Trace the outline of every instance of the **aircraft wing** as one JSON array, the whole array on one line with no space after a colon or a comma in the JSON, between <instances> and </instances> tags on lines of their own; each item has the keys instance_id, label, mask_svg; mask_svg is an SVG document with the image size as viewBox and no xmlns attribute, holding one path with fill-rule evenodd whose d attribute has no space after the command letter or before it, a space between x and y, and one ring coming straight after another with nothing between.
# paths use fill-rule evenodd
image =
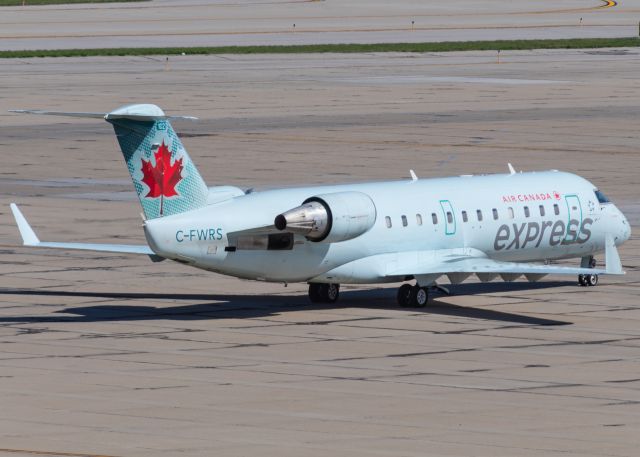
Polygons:
<instances>
[{"instance_id":1,"label":"aircraft wing","mask_svg":"<svg viewBox=\"0 0 640 457\"><path fill-rule=\"evenodd\" d=\"M403 265L387 272L387 276L446 274L454 273L473 274L477 273L510 274L567 274L571 275L586 274L605 274L607 270L575 267L569 267L554 265L535 264L524 262L506 262L494 260L487 258L459 257L450 257L439 260L423 263L416 263L412 265Z\"/></svg>"},{"instance_id":2,"label":"aircraft wing","mask_svg":"<svg viewBox=\"0 0 640 457\"><path fill-rule=\"evenodd\" d=\"M587 274L624 274L613 240L607 240L606 251L606 269L600 269L562 266L550 264L539 264L524 262L508 262L490 259L482 252L474 249L454 250L443 250L427 252L422 256L418 253L399 253L387 269L386 276L408 276L457 274L529 275L566 274L570 275Z\"/></svg>"},{"instance_id":3,"label":"aircraft wing","mask_svg":"<svg viewBox=\"0 0 640 457\"><path fill-rule=\"evenodd\" d=\"M164 259L155 254L148 245L129 245L107 244L81 243L51 242L41 242L19 209L17 205L11 202L10 206L22 238L24 246L65 249L70 250L81 250L118 253L135 254L142 254L150 256L153 261L159 261Z\"/></svg>"}]
</instances>

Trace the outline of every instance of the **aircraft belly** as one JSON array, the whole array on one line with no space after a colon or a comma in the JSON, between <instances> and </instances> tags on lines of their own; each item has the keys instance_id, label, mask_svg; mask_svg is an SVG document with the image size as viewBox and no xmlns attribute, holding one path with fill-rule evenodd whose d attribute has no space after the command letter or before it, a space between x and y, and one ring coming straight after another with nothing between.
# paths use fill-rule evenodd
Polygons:
<instances>
[{"instance_id":1,"label":"aircraft belly","mask_svg":"<svg viewBox=\"0 0 640 457\"><path fill-rule=\"evenodd\" d=\"M276 282L303 282L343 265L360 256L358 249L350 248L328 244L307 243L303 245L296 245L292 250L272 251L264 251L238 250L234 252L229 252L219 268L225 273L236 275L246 278L257 279Z\"/></svg>"}]
</instances>

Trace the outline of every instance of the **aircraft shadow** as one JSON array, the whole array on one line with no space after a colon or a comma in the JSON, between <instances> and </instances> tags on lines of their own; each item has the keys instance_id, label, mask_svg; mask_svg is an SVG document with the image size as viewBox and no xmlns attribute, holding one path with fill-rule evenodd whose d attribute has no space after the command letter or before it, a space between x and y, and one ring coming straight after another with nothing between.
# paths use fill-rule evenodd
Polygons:
<instances>
[{"instance_id":1,"label":"aircraft shadow","mask_svg":"<svg viewBox=\"0 0 640 457\"><path fill-rule=\"evenodd\" d=\"M395 300L396 289L392 288L357 291L344 291L339 302L334 304L311 304L305 295L265 295L200 294L123 293L113 292L87 292L0 288L0 295L97 298L110 299L123 304L108 304L65 308L49 316L12 316L0 317L0 324L15 323L95 322L114 321L169 320L244 319L269 317L295 311L340 309L350 307L377 309L398 309ZM438 299L442 296L434 293L434 298L427 308L406 308L413 313L423 313L537 326L566 325L573 324L568 322L500 311L449 304ZM455 295L525 290L567 286L567 282L524 284L517 283L461 284L450 287ZM175 306L152 306L126 305L127 300L190 301L204 301L200 303Z\"/></svg>"}]
</instances>

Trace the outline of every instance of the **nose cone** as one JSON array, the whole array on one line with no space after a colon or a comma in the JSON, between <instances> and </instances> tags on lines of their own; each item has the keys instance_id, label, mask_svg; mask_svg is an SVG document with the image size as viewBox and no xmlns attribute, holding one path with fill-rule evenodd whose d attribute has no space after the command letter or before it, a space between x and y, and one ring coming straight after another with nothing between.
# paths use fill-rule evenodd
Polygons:
<instances>
[{"instance_id":1,"label":"nose cone","mask_svg":"<svg viewBox=\"0 0 640 457\"><path fill-rule=\"evenodd\" d=\"M629 239L631 235L631 228L629 223L627 219L624 215L620 210L616 208L618 215L618 234L615 239L615 244L618 245L623 243Z\"/></svg>"},{"instance_id":2,"label":"nose cone","mask_svg":"<svg viewBox=\"0 0 640 457\"><path fill-rule=\"evenodd\" d=\"M631 229L630 224L629 224L627 219L623 216L622 215L623 223L622 242L626 241L630 238L631 234Z\"/></svg>"}]
</instances>

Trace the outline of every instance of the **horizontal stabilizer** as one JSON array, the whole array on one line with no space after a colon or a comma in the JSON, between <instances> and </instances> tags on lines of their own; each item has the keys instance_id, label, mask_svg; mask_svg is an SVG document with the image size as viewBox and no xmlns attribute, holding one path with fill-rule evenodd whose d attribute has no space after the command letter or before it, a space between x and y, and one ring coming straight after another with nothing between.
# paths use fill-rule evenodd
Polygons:
<instances>
[{"instance_id":1,"label":"horizontal stabilizer","mask_svg":"<svg viewBox=\"0 0 640 457\"><path fill-rule=\"evenodd\" d=\"M123 119L128 119L141 121L170 120L177 119L196 120L196 117L188 116L167 116L158 106L150 104L134 104L130 105L126 105L107 113L85 112L64 112L40 110L9 110L9 112L25 114L48 115L81 118L91 118L108 120Z\"/></svg>"},{"instance_id":2,"label":"horizontal stabilizer","mask_svg":"<svg viewBox=\"0 0 640 457\"><path fill-rule=\"evenodd\" d=\"M18 227L24 246L50 248L73 250L81 250L105 252L148 255L155 261L161 259L151 249L148 245L129 245L107 244L83 243L49 242L41 242L15 203L11 203L10 206Z\"/></svg>"},{"instance_id":3,"label":"horizontal stabilizer","mask_svg":"<svg viewBox=\"0 0 640 457\"><path fill-rule=\"evenodd\" d=\"M62 112L39 110L9 110L9 112L23 114L49 115L56 116L74 117L81 118L89 118L104 119L107 113L100 113L78 112Z\"/></svg>"}]
</instances>

